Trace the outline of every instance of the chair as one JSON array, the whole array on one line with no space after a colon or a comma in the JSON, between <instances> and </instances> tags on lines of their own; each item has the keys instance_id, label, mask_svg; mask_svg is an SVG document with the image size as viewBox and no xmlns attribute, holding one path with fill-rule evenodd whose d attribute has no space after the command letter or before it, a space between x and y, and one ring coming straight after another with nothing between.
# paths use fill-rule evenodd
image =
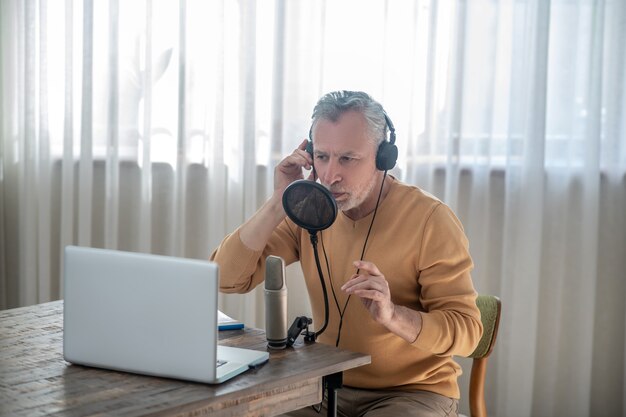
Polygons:
<instances>
[{"instance_id":1,"label":"chair","mask_svg":"<svg viewBox=\"0 0 626 417\"><path fill-rule=\"evenodd\" d=\"M487 417L484 390L487 363L496 341L501 313L501 302L498 297L490 295L478 295L476 303L481 313L481 319L483 326L483 334L475 351L467 357L473 358L470 377L469 395L470 417Z\"/></svg>"}]
</instances>

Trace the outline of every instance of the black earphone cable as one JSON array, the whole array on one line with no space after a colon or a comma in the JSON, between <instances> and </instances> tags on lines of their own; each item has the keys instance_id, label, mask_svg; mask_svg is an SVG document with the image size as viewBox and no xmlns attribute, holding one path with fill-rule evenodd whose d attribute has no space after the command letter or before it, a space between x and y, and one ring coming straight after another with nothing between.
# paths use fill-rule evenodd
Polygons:
<instances>
[{"instance_id":1,"label":"black earphone cable","mask_svg":"<svg viewBox=\"0 0 626 417\"><path fill-rule=\"evenodd\" d=\"M323 237L321 234L321 238L322 248L326 265L327 272L329 277L329 281L332 293L335 303L335 304L340 315L340 317L342 316L340 307L334 288L334 284L332 280L332 276L330 271L328 258L326 253L325 248Z\"/></svg>"},{"instance_id":2,"label":"black earphone cable","mask_svg":"<svg viewBox=\"0 0 626 417\"><path fill-rule=\"evenodd\" d=\"M336 347L338 347L340 341L344 315L351 297L351 293L347 298L345 303L343 309L340 309L339 303L334 289L334 285L324 244L323 235L321 235L322 248L326 264L331 289L333 296L340 318L336 343ZM385 170L378 195L376 205L374 211L363 246L360 258L361 262L363 260L366 247L376 216L383 190L385 181L387 174L387 170ZM361 269L357 269L356 273L357 275Z\"/></svg>"}]
</instances>

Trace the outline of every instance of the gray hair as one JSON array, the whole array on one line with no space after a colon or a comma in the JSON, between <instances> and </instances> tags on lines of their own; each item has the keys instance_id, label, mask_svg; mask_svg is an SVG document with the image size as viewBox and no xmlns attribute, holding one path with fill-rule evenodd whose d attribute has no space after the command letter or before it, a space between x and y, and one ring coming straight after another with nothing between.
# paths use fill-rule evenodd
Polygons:
<instances>
[{"instance_id":1,"label":"gray hair","mask_svg":"<svg viewBox=\"0 0 626 417\"><path fill-rule=\"evenodd\" d=\"M387 124L383 107L368 94L363 92L342 90L328 93L320 98L313 110L311 132L316 124L321 119L328 120L336 123L341 115L349 111L356 111L362 114L367 122L369 135L375 145L378 145L386 139L387 133Z\"/></svg>"}]
</instances>

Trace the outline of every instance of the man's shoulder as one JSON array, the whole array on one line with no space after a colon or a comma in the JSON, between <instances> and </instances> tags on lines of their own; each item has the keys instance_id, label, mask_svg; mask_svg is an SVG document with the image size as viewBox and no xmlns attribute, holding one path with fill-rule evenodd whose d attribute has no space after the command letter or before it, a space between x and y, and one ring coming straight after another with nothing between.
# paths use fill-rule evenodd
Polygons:
<instances>
[{"instance_id":1,"label":"man's shoulder","mask_svg":"<svg viewBox=\"0 0 626 417\"><path fill-rule=\"evenodd\" d=\"M393 197L399 202L401 201L407 204L418 204L421 206L435 207L439 205L443 204L441 200L432 194L415 185L406 183L394 178L393 187Z\"/></svg>"}]
</instances>

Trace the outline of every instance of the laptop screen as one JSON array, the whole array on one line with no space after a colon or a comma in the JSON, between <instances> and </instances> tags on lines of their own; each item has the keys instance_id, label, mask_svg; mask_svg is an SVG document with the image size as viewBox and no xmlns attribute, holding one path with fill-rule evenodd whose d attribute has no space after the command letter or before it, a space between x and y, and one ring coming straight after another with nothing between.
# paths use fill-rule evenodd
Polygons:
<instances>
[{"instance_id":1,"label":"laptop screen","mask_svg":"<svg viewBox=\"0 0 626 417\"><path fill-rule=\"evenodd\" d=\"M64 281L64 358L73 363L145 374L201 381L214 380L217 344L217 312L218 264L206 261L92 248L69 246L65 248Z\"/></svg>"}]
</instances>

